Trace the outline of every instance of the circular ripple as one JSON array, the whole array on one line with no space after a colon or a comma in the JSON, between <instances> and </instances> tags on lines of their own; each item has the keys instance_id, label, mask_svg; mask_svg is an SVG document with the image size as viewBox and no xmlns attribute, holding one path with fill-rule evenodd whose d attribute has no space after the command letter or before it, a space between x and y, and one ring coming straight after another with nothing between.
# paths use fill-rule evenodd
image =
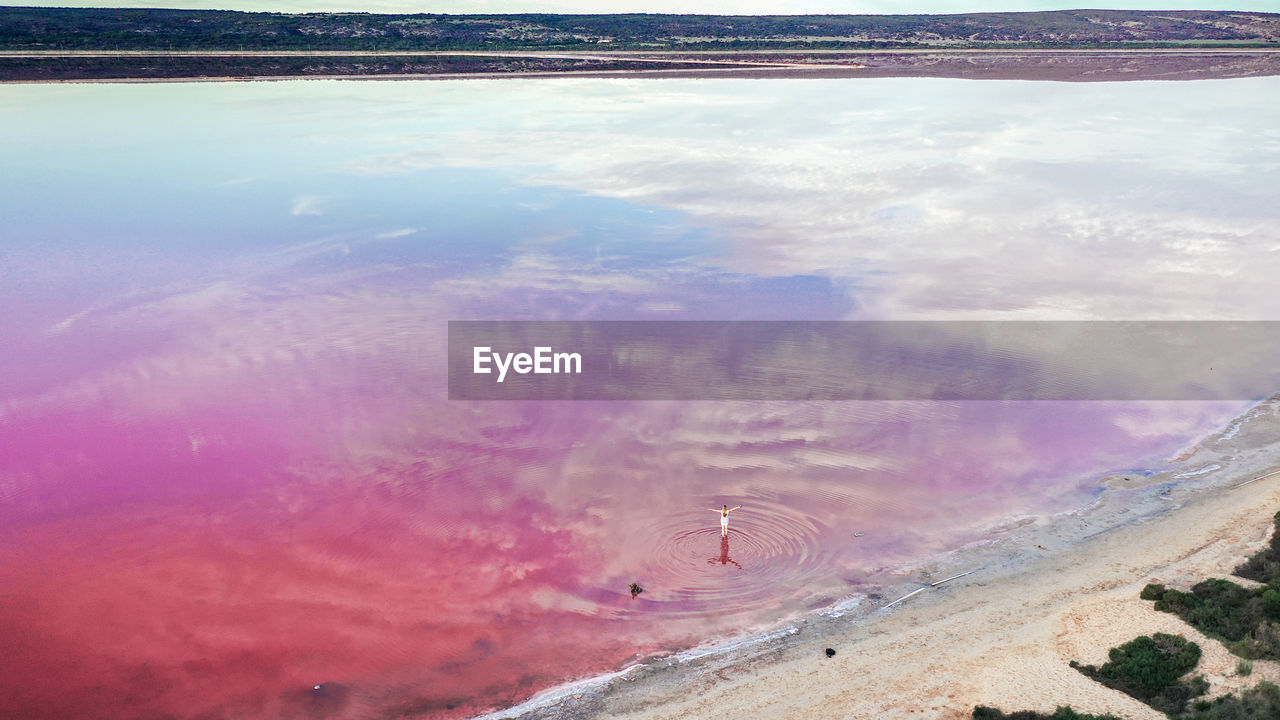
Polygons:
<instances>
[{"instance_id":1,"label":"circular ripple","mask_svg":"<svg viewBox=\"0 0 1280 720\"><path fill-rule=\"evenodd\" d=\"M718 516L706 510L679 512L658 521L643 530L641 537L649 546L637 577L645 578L645 599L667 605L662 610L679 614L725 613L758 608L762 601L784 599L804 590L805 580L821 571L828 557L818 540L825 530L811 518L782 505L755 501L730 516L730 534L722 538Z\"/></svg>"}]
</instances>

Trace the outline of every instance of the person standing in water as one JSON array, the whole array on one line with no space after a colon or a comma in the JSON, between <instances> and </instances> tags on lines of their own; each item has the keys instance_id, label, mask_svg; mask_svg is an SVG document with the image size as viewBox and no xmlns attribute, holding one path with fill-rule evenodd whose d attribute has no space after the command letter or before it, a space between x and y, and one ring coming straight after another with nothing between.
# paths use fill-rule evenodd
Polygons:
<instances>
[{"instance_id":1,"label":"person standing in water","mask_svg":"<svg viewBox=\"0 0 1280 720\"><path fill-rule=\"evenodd\" d=\"M722 537L727 537L728 533L729 513L742 508L740 506L731 509L726 506L728 505L723 505L721 509L710 509L711 511L720 513L720 520Z\"/></svg>"}]
</instances>

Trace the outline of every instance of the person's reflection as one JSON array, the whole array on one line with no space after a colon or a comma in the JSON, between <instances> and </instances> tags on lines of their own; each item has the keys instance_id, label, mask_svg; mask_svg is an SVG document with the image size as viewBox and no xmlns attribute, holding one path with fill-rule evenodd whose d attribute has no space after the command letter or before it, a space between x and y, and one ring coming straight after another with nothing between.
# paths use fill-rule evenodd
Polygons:
<instances>
[{"instance_id":1,"label":"person's reflection","mask_svg":"<svg viewBox=\"0 0 1280 720\"><path fill-rule=\"evenodd\" d=\"M732 559L729 555L729 538L727 534L721 536L720 549L720 556L707 559L708 564L714 564L718 563L724 565L733 564L737 569L742 569L740 564Z\"/></svg>"}]
</instances>

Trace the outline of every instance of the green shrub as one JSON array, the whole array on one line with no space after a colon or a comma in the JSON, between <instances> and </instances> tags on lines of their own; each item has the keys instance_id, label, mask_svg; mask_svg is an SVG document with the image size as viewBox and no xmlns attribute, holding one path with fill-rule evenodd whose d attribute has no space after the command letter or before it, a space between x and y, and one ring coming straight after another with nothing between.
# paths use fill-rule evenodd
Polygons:
<instances>
[{"instance_id":1,"label":"green shrub","mask_svg":"<svg viewBox=\"0 0 1280 720\"><path fill-rule=\"evenodd\" d=\"M1193 586L1189 593L1156 584L1146 585L1141 594L1141 598L1153 601L1156 610L1175 614L1205 634L1223 641L1232 652L1247 659L1263 658L1280 660L1280 587L1249 589L1223 579L1210 579Z\"/></svg>"},{"instance_id":2,"label":"green shrub","mask_svg":"<svg viewBox=\"0 0 1280 720\"><path fill-rule=\"evenodd\" d=\"M1094 715L1078 713L1069 707L1061 706L1052 714L1048 714L1031 711L1020 711L1005 713L999 709L982 706L974 707L973 716L974 720L1123 720L1110 714L1100 715Z\"/></svg>"},{"instance_id":3,"label":"green shrub","mask_svg":"<svg viewBox=\"0 0 1280 720\"><path fill-rule=\"evenodd\" d=\"M1109 651L1109 661L1098 670L1098 674L1107 678L1128 682L1142 693L1154 693L1175 682L1197 665L1202 653L1198 645L1179 636L1158 633L1152 636L1142 636Z\"/></svg>"},{"instance_id":4,"label":"green shrub","mask_svg":"<svg viewBox=\"0 0 1280 720\"><path fill-rule=\"evenodd\" d=\"M1183 716L1180 720L1273 720L1280 717L1280 687L1268 682L1262 681L1254 688L1243 691L1240 696L1228 695L1209 702L1197 702L1191 712Z\"/></svg>"},{"instance_id":5,"label":"green shrub","mask_svg":"<svg viewBox=\"0 0 1280 720\"><path fill-rule=\"evenodd\" d=\"M1159 600L1165 591L1165 586L1162 584L1148 584L1143 589L1140 594L1141 599L1149 601Z\"/></svg>"},{"instance_id":6,"label":"green shrub","mask_svg":"<svg viewBox=\"0 0 1280 720\"><path fill-rule=\"evenodd\" d=\"M1151 636L1142 636L1109 651L1109 661L1100 667L1086 666L1073 662L1072 666L1087 676L1107 686L1124 692L1169 715L1181 713L1192 698L1202 695L1207 691L1208 684L1201 676L1184 683L1179 681L1181 677L1195 668L1201 656L1201 649L1197 644L1179 636L1158 633Z\"/></svg>"},{"instance_id":7,"label":"green shrub","mask_svg":"<svg viewBox=\"0 0 1280 720\"><path fill-rule=\"evenodd\" d=\"M1275 530L1268 546L1251 557L1234 570L1234 575L1264 583L1269 583L1280 577L1280 511L1274 517Z\"/></svg>"},{"instance_id":8,"label":"green shrub","mask_svg":"<svg viewBox=\"0 0 1280 720\"><path fill-rule=\"evenodd\" d=\"M1264 621L1244 638L1238 641L1226 643L1226 647L1235 654L1247 660L1260 659L1275 659L1280 658L1280 624L1269 621Z\"/></svg>"},{"instance_id":9,"label":"green shrub","mask_svg":"<svg viewBox=\"0 0 1280 720\"><path fill-rule=\"evenodd\" d=\"M1275 720L1280 717L1280 686L1264 681L1253 688L1243 691L1239 696L1229 695L1218 698L1212 701L1202 700L1195 702L1191 710L1176 716L1176 720ZM1027 711L1005 713L997 709L980 706L973 710L973 720L1121 720L1111 715L1088 715L1079 713L1068 707L1060 707L1052 714Z\"/></svg>"}]
</instances>

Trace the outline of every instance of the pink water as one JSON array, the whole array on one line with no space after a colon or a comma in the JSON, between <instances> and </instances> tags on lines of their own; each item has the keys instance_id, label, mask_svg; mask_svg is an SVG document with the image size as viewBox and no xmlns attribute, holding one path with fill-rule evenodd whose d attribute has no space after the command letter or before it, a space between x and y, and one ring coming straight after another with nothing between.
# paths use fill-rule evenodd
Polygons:
<instances>
[{"instance_id":1,"label":"pink water","mask_svg":"<svg viewBox=\"0 0 1280 720\"><path fill-rule=\"evenodd\" d=\"M1138 454L1170 449L1183 433L1219 419L1224 407L1116 406L1094 403L991 404L449 403L437 397L368 388L362 378L387 372L394 358L324 361L284 357L186 389L191 373L145 382L103 371L99 382L9 410L0 426L1 511L0 618L4 673L0 706L22 718L283 717L455 717L514 702L561 681L615 668L643 655L767 623L850 595L874 591L877 574L975 538L980 529L1019 514L1067 509L1088 500L1088 474ZM1169 424L1182 432L1137 438L1124 430L1133 421ZM713 507L742 504L723 539ZM397 387L427 387L426 378L409 375ZM633 580L645 588L635 599L627 590Z\"/></svg>"},{"instance_id":2,"label":"pink water","mask_svg":"<svg viewBox=\"0 0 1280 720\"><path fill-rule=\"evenodd\" d=\"M1274 153L1255 146L1275 115L1252 104L1280 93L1204 83L1191 103L1169 84L1046 88L1036 83L683 83L286 83L0 87L0 233L0 717L43 720L456 718L516 702L554 684L618 668L641 657L766 625L879 586L1013 518L1068 511L1090 502L1100 474L1155 464L1240 409L1237 403L934 403L448 402L443 344L448 319L893 319L947 317L1274 317L1276 255L1250 240L1274 227ZM713 507L742 505L722 540Z\"/></svg>"}]
</instances>

